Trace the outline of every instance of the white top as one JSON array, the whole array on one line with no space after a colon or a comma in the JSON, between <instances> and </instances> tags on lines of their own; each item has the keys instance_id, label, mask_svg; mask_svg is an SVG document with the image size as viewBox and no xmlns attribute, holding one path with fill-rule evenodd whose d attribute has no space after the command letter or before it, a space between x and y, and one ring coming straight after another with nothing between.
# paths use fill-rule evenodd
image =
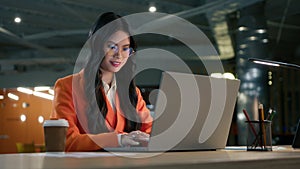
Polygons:
<instances>
[{"instance_id":1,"label":"white top","mask_svg":"<svg viewBox=\"0 0 300 169\"><path fill-rule=\"evenodd\" d=\"M116 87L117 89L116 83L116 79L114 74L113 79L111 83L111 86L109 86L106 82L102 81L104 89L104 91L110 103L112 108L113 108L114 112L116 112L115 100L116 94ZM122 134L118 134L117 136L119 145L122 146L121 142L121 138Z\"/></svg>"},{"instance_id":2,"label":"white top","mask_svg":"<svg viewBox=\"0 0 300 169\"><path fill-rule=\"evenodd\" d=\"M114 74L111 84L111 86L108 85L110 84L105 83L107 82L102 81L104 89L104 91L110 103L112 108L113 108L114 112L116 112L115 102L116 92L116 87L117 89L116 82L116 78Z\"/></svg>"}]
</instances>

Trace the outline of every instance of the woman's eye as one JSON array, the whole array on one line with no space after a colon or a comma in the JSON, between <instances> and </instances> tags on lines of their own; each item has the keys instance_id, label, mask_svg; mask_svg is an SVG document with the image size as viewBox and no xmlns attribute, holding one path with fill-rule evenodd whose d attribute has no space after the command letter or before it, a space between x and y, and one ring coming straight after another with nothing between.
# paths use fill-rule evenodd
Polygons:
<instances>
[{"instance_id":1,"label":"woman's eye","mask_svg":"<svg viewBox=\"0 0 300 169\"><path fill-rule=\"evenodd\" d=\"M122 51L127 51L131 48L128 47L126 47L122 49L124 50Z\"/></svg>"},{"instance_id":2,"label":"woman's eye","mask_svg":"<svg viewBox=\"0 0 300 169\"><path fill-rule=\"evenodd\" d=\"M111 49L116 50L117 48L117 46L115 45L109 45L108 47Z\"/></svg>"}]
</instances>

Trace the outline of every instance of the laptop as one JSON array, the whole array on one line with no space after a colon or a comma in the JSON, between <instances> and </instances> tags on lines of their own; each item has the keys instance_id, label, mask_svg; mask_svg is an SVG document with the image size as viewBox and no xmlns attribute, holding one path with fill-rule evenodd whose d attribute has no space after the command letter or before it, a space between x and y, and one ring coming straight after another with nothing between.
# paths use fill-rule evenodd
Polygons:
<instances>
[{"instance_id":1,"label":"laptop","mask_svg":"<svg viewBox=\"0 0 300 169\"><path fill-rule=\"evenodd\" d=\"M181 151L204 150L215 150L225 148L227 141L239 88L240 82L239 80L232 80L212 77L208 76L173 72L163 72L157 96L154 112L154 119L149 141L147 147L127 147L105 148L106 151L140 151L144 152Z\"/></svg>"}]
</instances>

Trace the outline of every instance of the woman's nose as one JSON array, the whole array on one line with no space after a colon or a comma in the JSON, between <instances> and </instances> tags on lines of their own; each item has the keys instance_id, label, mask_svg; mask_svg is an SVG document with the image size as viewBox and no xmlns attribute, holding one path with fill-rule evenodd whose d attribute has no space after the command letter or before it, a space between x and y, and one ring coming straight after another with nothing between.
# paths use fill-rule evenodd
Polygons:
<instances>
[{"instance_id":1,"label":"woman's nose","mask_svg":"<svg viewBox=\"0 0 300 169\"><path fill-rule=\"evenodd\" d=\"M119 58L123 57L122 56L122 54L121 50L117 49L119 50L115 51L114 57Z\"/></svg>"}]
</instances>

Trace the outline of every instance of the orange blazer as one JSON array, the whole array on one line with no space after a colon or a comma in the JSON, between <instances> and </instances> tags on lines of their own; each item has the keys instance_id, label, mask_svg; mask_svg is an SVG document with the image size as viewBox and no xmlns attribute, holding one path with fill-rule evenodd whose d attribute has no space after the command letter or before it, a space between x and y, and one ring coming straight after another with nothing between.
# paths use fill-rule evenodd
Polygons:
<instances>
[{"instance_id":1,"label":"orange blazer","mask_svg":"<svg viewBox=\"0 0 300 169\"><path fill-rule=\"evenodd\" d=\"M87 104L85 97L84 87L84 83L83 71L80 71L79 73L61 78L56 81L54 89L55 93L53 104L53 109L51 117L58 118L62 118L68 120L69 126L67 133L66 144L66 151L92 151L101 149L105 147L115 147L119 146L117 138L117 134L124 132L125 123L125 119L121 110L120 111L118 96L116 96L116 114L113 110L107 98L105 98L107 105L108 110L106 118L106 124L110 132L106 133L96 134L87 134L88 129L87 124L86 112ZM152 122L152 118L149 111L146 106L146 104L142 97L140 90L136 88L138 99L136 109L138 114L142 121L142 125L140 130L147 133L151 133Z\"/></svg>"}]
</instances>

